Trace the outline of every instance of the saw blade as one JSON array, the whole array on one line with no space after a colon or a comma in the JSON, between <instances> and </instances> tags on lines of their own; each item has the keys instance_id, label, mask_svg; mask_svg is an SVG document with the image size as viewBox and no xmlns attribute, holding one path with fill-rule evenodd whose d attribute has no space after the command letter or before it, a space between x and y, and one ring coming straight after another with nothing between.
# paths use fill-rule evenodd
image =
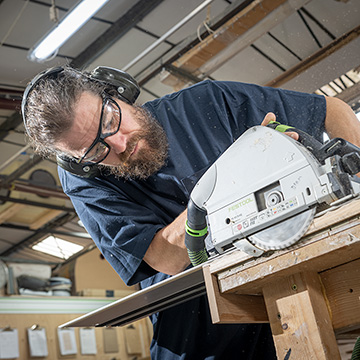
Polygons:
<instances>
[{"instance_id":1,"label":"saw blade","mask_svg":"<svg viewBox=\"0 0 360 360\"><path fill-rule=\"evenodd\" d=\"M292 245L298 241L304 234L310 225L315 215L316 207L312 207L305 211L281 222L247 237L249 241L262 249L269 250L283 249Z\"/></svg>"}]
</instances>

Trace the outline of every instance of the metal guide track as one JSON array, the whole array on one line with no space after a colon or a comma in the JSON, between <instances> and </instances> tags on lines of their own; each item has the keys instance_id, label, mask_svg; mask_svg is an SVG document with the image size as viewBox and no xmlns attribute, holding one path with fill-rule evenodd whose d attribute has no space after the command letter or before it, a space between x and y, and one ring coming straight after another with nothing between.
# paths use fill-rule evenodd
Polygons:
<instances>
[{"instance_id":1,"label":"metal guide track","mask_svg":"<svg viewBox=\"0 0 360 360\"><path fill-rule=\"evenodd\" d=\"M59 326L60 328L69 327L94 327L117 326L122 326L184 302L206 294L205 284L203 275L202 266L198 266L185 271L181 273L121 299Z\"/></svg>"}]
</instances>

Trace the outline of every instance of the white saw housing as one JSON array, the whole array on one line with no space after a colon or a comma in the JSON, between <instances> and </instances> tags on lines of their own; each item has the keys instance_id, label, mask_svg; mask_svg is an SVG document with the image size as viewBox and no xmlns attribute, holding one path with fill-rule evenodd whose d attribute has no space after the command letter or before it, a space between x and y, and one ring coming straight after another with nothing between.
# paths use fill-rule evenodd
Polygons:
<instances>
[{"instance_id":1,"label":"white saw housing","mask_svg":"<svg viewBox=\"0 0 360 360\"><path fill-rule=\"evenodd\" d=\"M233 242L247 237L253 234L309 209L320 203L330 203L337 199L332 189L332 185L326 171L326 165L321 165L313 155L302 145L288 136L270 128L262 126L255 126L247 131L223 153L219 159L214 163L197 183L191 195L191 199L198 208L206 209L208 225L214 247L220 253L233 246ZM273 247L277 248L275 239L273 239Z\"/></svg>"}]
</instances>

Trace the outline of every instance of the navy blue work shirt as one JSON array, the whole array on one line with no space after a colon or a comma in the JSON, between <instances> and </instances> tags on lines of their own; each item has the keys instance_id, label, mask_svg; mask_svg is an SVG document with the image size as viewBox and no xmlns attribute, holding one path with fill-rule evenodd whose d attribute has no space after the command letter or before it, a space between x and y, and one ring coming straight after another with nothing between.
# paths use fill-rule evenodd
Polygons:
<instances>
[{"instance_id":1,"label":"navy blue work shirt","mask_svg":"<svg viewBox=\"0 0 360 360\"><path fill-rule=\"evenodd\" d=\"M59 168L59 175L64 191L71 199L76 211L98 248L127 285L132 285L139 282L143 288L169 277L157 272L143 261L145 253L156 232L173 221L186 207L192 187L203 173L241 134L252 126L259 125L268 112L273 112L281 123L294 126L311 134L321 141L326 113L326 102L323 96L313 95L234 82L205 81L190 87L142 105L159 121L166 133L169 141L169 153L167 164L157 173L144 180L129 180L117 179L113 176L102 176L90 179L80 178ZM153 359L272 359L275 355L268 325L212 325L206 298L200 297L152 316L154 327L154 338L151 351ZM264 350L259 349L259 342L263 342L262 346Z\"/></svg>"}]
</instances>

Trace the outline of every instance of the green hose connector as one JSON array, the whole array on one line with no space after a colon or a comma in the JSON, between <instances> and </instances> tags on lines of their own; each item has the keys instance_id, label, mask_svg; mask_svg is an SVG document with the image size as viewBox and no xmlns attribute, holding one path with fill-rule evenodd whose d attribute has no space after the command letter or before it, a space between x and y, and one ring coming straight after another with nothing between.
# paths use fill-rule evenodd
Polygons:
<instances>
[{"instance_id":1,"label":"green hose connector","mask_svg":"<svg viewBox=\"0 0 360 360\"><path fill-rule=\"evenodd\" d=\"M188 224L188 221L186 221L185 225L185 229L187 234L193 237L202 237L207 235L208 231L208 229L206 225L203 229L197 230L190 228Z\"/></svg>"}]
</instances>

